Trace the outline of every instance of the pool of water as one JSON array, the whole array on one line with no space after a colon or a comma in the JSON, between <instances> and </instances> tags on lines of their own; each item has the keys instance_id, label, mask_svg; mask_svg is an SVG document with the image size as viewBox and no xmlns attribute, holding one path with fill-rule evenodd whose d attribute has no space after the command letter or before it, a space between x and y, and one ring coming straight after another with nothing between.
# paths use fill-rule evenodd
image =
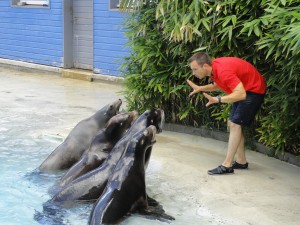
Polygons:
<instances>
[{"instance_id":1,"label":"pool of water","mask_svg":"<svg viewBox=\"0 0 300 225\"><path fill-rule=\"evenodd\" d=\"M55 224L46 220L40 219L38 223L33 216L43 214L43 204L51 198L50 190L58 179L65 173L63 172L52 174L41 174L36 170L43 160L63 141L63 137L59 134L51 133L51 128L59 122L56 119L40 112L28 111L24 110L21 115L16 116L4 108L0 113L0 154L0 166L1 172L0 179L1 185L0 200L0 224L11 225ZM177 219L170 224L200 224L191 222L192 217L199 219L203 212L193 206L188 204L189 199L182 199L175 192L171 200L169 195L160 195L158 199L164 199L165 204L171 206L172 210L167 212ZM71 225L76 225L87 224L93 203L84 203L64 210L60 224ZM147 176L152 178L147 191L150 196L156 198L155 191L158 188L163 189L170 194L173 187L169 187L167 182L162 180L157 173L161 166L160 160L151 159L147 172ZM168 224L157 220L151 220L139 215L133 215L123 220L122 225L145 224L153 225L158 224ZM175 203L181 201L186 202L185 206Z\"/></svg>"},{"instance_id":2,"label":"pool of water","mask_svg":"<svg viewBox=\"0 0 300 225\"><path fill-rule=\"evenodd\" d=\"M1 97L0 124L0 181L1 185L0 198L0 225L32 225L36 224L67 225L83 225L88 223L88 219L93 205L92 203L79 204L73 207L64 210L60 223L53 224L42 220L38 222L34 219L35 215L43 214L43 205L52 197L49 191L58 179L62 176L63 172L55 174L40 174L35 171L49 154L60 144L70 131L81 119L86 118L112 99L115 100L113 88L89 83L57 78L52 76L38 79L33 76L17 76L10 80L5 74L1 74L1 82L7 78L0 91ZM176 168L180 168L183 160L170 159L170 155L175 156L179 154L172 146L162 149L157 145L163 143L158 140L155 146L155 150L159 155L152 154L146 174L147 195L159 201L167 213L176 219L169 224L176 225L225 224L206 209L200 201L201 195L198 191L198 183L193 181L178 183L178 177L183 178L177 173L186 174L182 169L176 172ZM143 217L135 214L128 217L120 224L124 225L162 225L168 223ZM89 97L85 95L96 96L101 96L101 100ZM46 78L52 81L43 82ZM104 93L105 87L109 90Z\"/></svg>"},{"instance_id":3,"label":"pool of water","mask_svg":"<svg viewBox=\"0 0 300 225\"><path fill-rule=\"evenodd\" d=\"M1 185L0 200L0 225L30 225L43 223L54 225L49 222L41 220L38 223L33 217L38 213L43 213L43 204L51 198L50 190L58 179L63 175L63 172L55 174L44 174L38 173L36 169L41 163L62 141L64 137L46 132L58 121L50 117L39 112L25 111L22 112L22 116L18 115L13 115L10 110L3 108L0 114L0 144L0 167L1 171L0 180ZM61 224L78 225L88 223L88 219L93 205L92 203L85 203L65 210ZM139 216L133 216L133 218L129 218L121 224L139 224L142 219L144 224L153 224L154 221L149 221Z\"/></svg>"},{"instance_id":4,"label":"pool of water","mask_svg":"<svg viewBox=\"0 0 300 225\"><path fill-rule=\"evenodd\" d=\"M92 209L93 203L79 204L75 206L64 210L58 223L48 222L52 220L43 219L39 219L38 222L34 219L35 215L43 215L43 204L47 202L51 197L51 192L49 191L64 173L63 171L55 174L42 174L37 172L37 168L44 160L63 140L74 124L69 121L61 121L56 115L60 110L65 111L61 106L59 109L52 108L51 113L41 110L26 107L26 105L18 103L11 108L2 107L0 114L0 168L1 172L0 179L1 186L0 199L0 225L32 225L37 224L60 225L80 225L87 224L90 213ZM191 190L191 185L186 185L174 187L177 182L172 182L177 176L171 173L162 175L162 168L165 162L159 158L152 156L146 174L147 194L160 202L167 213L176 219L169 224L175 225L190 224L223 224L221 219L218 223L218 219L205 209L194 195L187 195ZM124 225L159 225L168 223L143 217L144 216L134 214L124 220L121 224ZM75 112L68 111L70 117L74 116ZM84 109L89 114L90 109ZM56 132L61 129L63 132ZM169 165L176 168L176 165ZM167 175L170 179L165 179Z\"/></svg>"}]
</instances>

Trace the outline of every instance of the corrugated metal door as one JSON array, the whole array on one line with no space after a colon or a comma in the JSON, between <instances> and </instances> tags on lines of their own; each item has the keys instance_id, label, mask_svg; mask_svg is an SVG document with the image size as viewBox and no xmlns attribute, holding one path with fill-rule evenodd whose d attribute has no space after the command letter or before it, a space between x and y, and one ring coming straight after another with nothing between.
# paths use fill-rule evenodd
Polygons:
<instances>
[{"instance_id":1,"label":"corrugated metal door","mask_svg":"<svg viewBox=\"0 0 300 225\"><path fill-rule=\"evenodd\" d=\"M84 69L93 70L93 0L73 0L73 57L74 67L80 69Z\"/></svg>"}]
</instances>

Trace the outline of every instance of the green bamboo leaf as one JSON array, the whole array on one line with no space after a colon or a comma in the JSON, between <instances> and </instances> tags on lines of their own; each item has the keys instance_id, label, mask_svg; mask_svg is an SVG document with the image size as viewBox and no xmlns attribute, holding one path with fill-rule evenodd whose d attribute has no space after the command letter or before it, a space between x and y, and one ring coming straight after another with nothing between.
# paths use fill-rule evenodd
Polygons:
<instances>
[{"instance_id":1,"label":"green bamboo leaf","mask_svg":"<svg viewBox=\"0 0 300 225\"><path fill-rule=\"evenodd\" d=\"M286 6L284 5L286 5L286 0L281 0L282 5Z\"/></svg>"},{"instance_id":2,"label":"green bamboo leaf","mask_svg":"<svg viewBox=\"0 0 300 225\"><path fill-rule=\"evenodd\" d=\"M244 25L240 32L240 34L241 34L248 30L249 27Z\"/></svg>"},{"instance_id":3,"label":"green bamboo leaf","mask_svg":"<svg viewBox=\"0 0 300 225\"><path fill-rule=\"evenodd\" d=\"M231 20L231 16L227 16L229 17L226 17L224 23L223 21L222 27L225 27Z\"/></svg>"},{"instance_id":4,"label":"green bamboo leaf","mask_svg":"<svg viewBox=\"0 0 300 225\"><path fill-rule=\"evenodd\" d=\"M292 16L298 19L300 19L300 13L294 12L293 11Z\"/></svg>"},{"instance_id":5,"label":"green bamboo leaf","mask_svg":"<svg viewBox=\"0 0 300 225\"><path fill-rule=\"evenodd\" d=\"M224 29L220 32L218 33L222 34L223 32L222 38L221 36L221 40L223 40L224 42L224 39L228 34L228 30L230 29L226 28ZM226 41L228 40L225 40L225 42Z\"/></svg>"},{"instance_id":6,"label":"green bamboo leaf","mask_svg":"<svg viewBox=\"0 0 300 225\"><path fill-rule=\"evenodd\" d=\"M227 27L229 28L228 32L229 42L230 44L232 37L232 33L233 27L231 26Z\"/></svg>"},{"instance_id":7,"label":"green bamboo leaf","mask_svg":"<svg viewBox=\"0 0 300 225\"><path fill-rule=\"evenodd\" d=\"M248 36L249 38L251 34L253 30L253 29L252 25L251 27L249 27Z\"/></svg>"},{"instance_id":8,"label":"green bamboo leaf","mask_svg":"<svg viewBox=\"0 0 300 225\"><path fill-rule=\"evenodd\" d=\"M148 59L150 58L145 58L143 63L142 66L142 71L144 71L148 63Z\"/></svg>"},{"instance_id":9,"label":"green bamboo leaf","mask_svg":"<svg viewBox=\"0 0 300 225\"><path fill-rule=\"evenodd\" d=\"M273 52L273 51L276 46L274 45L270 46L270 47L267 53L266 58L267 60L268 58Z\"/></svg>"},{"instance_id":10,"label":"green bamboo leaf","mask_svg":"<svg viewBox=\"0 0 300 225\"><path fill-rule=\"evenodd\" d=\"M207 46L204 46L200 47L192 51L195 52L202 51L208 48Z\"/></svg>"},{"instance_id":11,"label":"green bamboo leaf","mask_svg":"<svg viewBox=\"0 0 300 225\"><path fill-rule=\"evenodd\" d=\"M270 44L259 44L258 49L260 50L264 48L269 47Z\"/></svg>"},{"instance_id":12,"label":"green bamboo leaf","mask_svg":"<svg viewBox=\"0 0 300 225\"><path fill-rule=\"evenodd\" d=\"M165 15L164 11L164 7L162 6L160 7L159 7L157 11L157 16L156 17L157 19L159 15L158 13L159 11L160 15L164 16Z\"/></svg>"},{"instance_id":13,"label":"green bamboo leaf","mask_svg":"<svg viewBox=\"0 0 300 225\"><path fill-rule=\"evenodd\" d=\"M200 1L196 0L195 2L194 0L194 9L197 16L199 15L200 9Z\"/></svg>"},{"instance_id":14,"label":"green bamboo leaf","mask_svg":"<svg viewBox=\"0 0 300 225\"><path fill-rule=\"evenodd\" d=\"M261 34L260 28L257 26L254 27L254 33L257 35L255 36L260 36Z\"/></svg>"},{"instance_id":15,"label":"green bamboo leaf","mask_svg":"<svg viewBox=\"0 0 300 225\"><path fill-rule=\"evenodd\" d=\"M193 32L194 33L201 37L202 35L202 33L198 30L194 29Z\"/></svg>"},{"instance_id":16,"label":"green bamboo leaf","mask_svg":"<svg viewBox=\"0 0 300 225\"><path fill-rule=\"evenodd\" d=\"M300 38L298 38L297 43L296 41L295 45L290 49L296 53L294 54L299 54L300 52Z\"/></svg>"},{"instance_id":17,"label":"green bamboo leaf","mask_svg":"<svg viewBox=\"0 0 300 225\"><path fill-rule=\"evenodd\" d=\"M201 21L204 26L207 30L207 31L211 31L210 30L208 23L206 19L201 19Z\"/></svg>"},{"instance_id":18,"label":"green bamboo leaf","mask_svg":"<svg viewBox=\"0 0 300 225\"><path fill-rule=\"evenodd\" d=\"M268 19L264 18L261 19L261 20L263 24L267 26L269 23Z\"/></svg>"},{"instance_id":19,"label":"green bamboo leaf","mask_svg":"<svg viewBox=\"0 0 300 225\"><path fill-rule=\"evenodd\" d=\"M161 84L157 84L158 89L161 94L163 92Z\"/></svg>"},{"instance_id":20,"label":"green bamboo leaf","mask_svg":"<svg viewBox=\"0 0 300 225\"><path fill-rule=\"evenodd\" d=\"M232 21L233 26L235 26L236 25L237 19L236 15L233 15L231 19Z\"/></svg>"},{"instance_id":21,"label":"green bamboo leaf","mask_svg":"<svg viewBox=\"0 0 300 225\"><path fill-rule=\"evenodd\" d=\"M149 87L153 86L151 85L157 80L155 78L152 78L147 85Z\"/></svg>"},{"instance_id":22,"label":"green bamboo leaf","mask_svg":"<svg viewBox=\"0 0 300 225\"><path fill-rule=\"evenodd\" d=\"M181 114L179 119L182 120L188 116L190 112L190 111L191 110L187 109Z\"/></svg>"}]
</instances>

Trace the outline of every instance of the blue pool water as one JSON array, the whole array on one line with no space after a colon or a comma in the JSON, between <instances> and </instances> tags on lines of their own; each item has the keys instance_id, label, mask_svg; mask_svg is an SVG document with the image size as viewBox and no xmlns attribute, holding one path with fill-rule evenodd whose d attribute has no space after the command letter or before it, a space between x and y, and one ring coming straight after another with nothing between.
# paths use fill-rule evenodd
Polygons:
<instances>
[{"instance_id":1,"label":"blue pool water","mask_svg":"<svg viewBox=\"0 0 300 225\"><path fill-rule=\"evenodd\" d=\"M38 223L34 218L35 215L43 215L43 204L47 202L51 197L50 191L54 184L64 173L63 171L55 174L42 174L37 171L38 167L44 160L63 140L62 135L52 134L49 130L52 126L57 125L58 122L56 118L43 113L24 110L21 116L13 115L10 110L3 108L0 114L0 144L0 168L1 172L0 179L1 186L0 199L0 225L26 225L43 224L56 225L45 217L40 218ZM93 204L91 203L84 203L64 210L61 223L56 224L73 225L78 225L87 224L88 220ZM159 221L150 220L134 215L125 220L122 224L140 224L141 220L145 224L166 224Z\"/></svg>"},{"instance_id":2,"label":"blue pool water","mask_svg":"<svg viewBox=\"0 0 300 225\"><path fill-rule=\"evenodd\" d=\"M52 196L49 192L55 183L65 172L54 174L40 174L35 171L47 157L63 140L79 121L91 115L102 106L120 97L116 93L121 90L114 85L97 83L83 82L71 79L64 79L54 76L26 73L19 73L8 71L10 73L3 73L0 67L1 86L0 93L0 194L0 225L34 225L39 224L64 225L86 225L93 205L92 203L79 204L71 208L65 209L61 212L59 223L47 223L47 218L43 217L44 210L43 206ZM196 166L192 167L186 165L185 159L181 157L186 144L180 145L180 149L174 146L182 136L164 133L159 135L146 172L146 178L147 194L161 203L167 214L176 218L169 224L174 225L200 225L211 224L215 225L234 224L230 221L224 222L224 220L211 212L202 202L202 192L198 190L199 185L198 180L192 179L190 175L195 170ZM168 223L155 220L151 220L135 214L125 219L120 225L167 225ZM39 218L38 223L34 218ZM198 165L193 160L194 165Z\"/></svg>"},{"instance_id":3,"label":"blue pool water","mask_svg":"<svg viewBox=\"0 0 300 225\"><path fill-rule=\"evenodd\" d=\"M43 215L43 204L51 198L50 190L58 179L62 176L64 172L53 174L41 174L36 169L41 163L63 139L59 136L41 135L35 136L32 132L33 125L29 122L15 123L19 118L12 116L5 117L2 111L0 134L0 140L1 144L0 149L0 166L1 172L0 181L2 185L0 195L0 225L28 225L41 224L56 225L48 219L40 219L38 223L34 218L35 215ZM91 203L85 203L64 210L62 222L58 224L71 225L78 225L87 224L88 220L93 204ZM143 221L143 224L166 224L159 221L150 220L134 215L124 220L122 224L139 224Z\"/></svg>"},{"instance_id":4,"label":"blue pool water","mask_svg":"<svg viewBox=\"0 0 300 225\"><path fill-rule=\"evenodd\" d=\"M61 222L57 223L53 223L44 216L43 206L51 197L50 191L53 187L55 183L64 173L64 171L54 174L42 174L37 172L37 168L46 158L63 140L63 139L71 129L65 127L66 122L59 119L55 116L54 107L51 115L41 110L29 110L24 107L18 108L18 115L16 115L9 109L3 107L0 112L0 168L1 172L0 179L1 186L0 199L0 225L32 225L36 224L59 225L83 225L88 224L88 219L93 206L92 203L79 204L73 207L64 210L59 218ZM168 208L167 214L174 216L175 220L170 223L171 225L194 224L223 224L221 223L211 223L212 217L203 207L199 207L199 205L194 198L188 198L181 194L176 193L165 178L160 177L160 169L162 165L161 161L152 157L147 172L147 191L149 196L161 201L164 208ZM168 223L155 220L151 220L135 214L127 217L120 225L162 225ZM56 134L57 130L63 129L58 127L64 127L65 132L62 134ZM39 223L34 219L35 215L39 215ZM188 187L182 189L183 193ZM157 193L159 189L160 194Z\"/></svg>"},{"instance_id":5,"label":"blue pool water","mask_svg":"<svg viewBox=\"0 0 300 225\"><path fill-rule=\"evenodd\" d=\"M34 124L34 120L30 120L30 115L25 112L22 117L12 115L3 109L1 113L0 141L0 166L1 172L0 179L1 185L0 200L0 225L21 225L38 224L33 218L36 211L42 211L42 206L50 197L48 190L61 175L61 174L42 175L34 172L41 162L62 140L56 137L38 136L31 136L38 127ZM78 208L72 209L66 217L66 224L86 224L87 216L90 205L80 208L81 213L77 213Z\"/></svg>"}]
</instances>

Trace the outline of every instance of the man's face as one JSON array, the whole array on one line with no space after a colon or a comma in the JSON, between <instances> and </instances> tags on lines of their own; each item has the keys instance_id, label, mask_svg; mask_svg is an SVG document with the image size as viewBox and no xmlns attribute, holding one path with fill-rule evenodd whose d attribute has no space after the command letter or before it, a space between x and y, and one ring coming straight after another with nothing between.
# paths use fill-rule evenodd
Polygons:
<instances>
[{"instance_id":1,"label":"man's face","mask_svg":"<svg viewBox=\"0 0 300 225\"><path fill-rule=\"evenodd\" d=\"M205 70L205 65L201 66L195 61L193 61L190 63L190 67L192 70L193 75L200 79L202 79L208 75L207 72L206 68Z\"/></svg>"}]
</instances>

